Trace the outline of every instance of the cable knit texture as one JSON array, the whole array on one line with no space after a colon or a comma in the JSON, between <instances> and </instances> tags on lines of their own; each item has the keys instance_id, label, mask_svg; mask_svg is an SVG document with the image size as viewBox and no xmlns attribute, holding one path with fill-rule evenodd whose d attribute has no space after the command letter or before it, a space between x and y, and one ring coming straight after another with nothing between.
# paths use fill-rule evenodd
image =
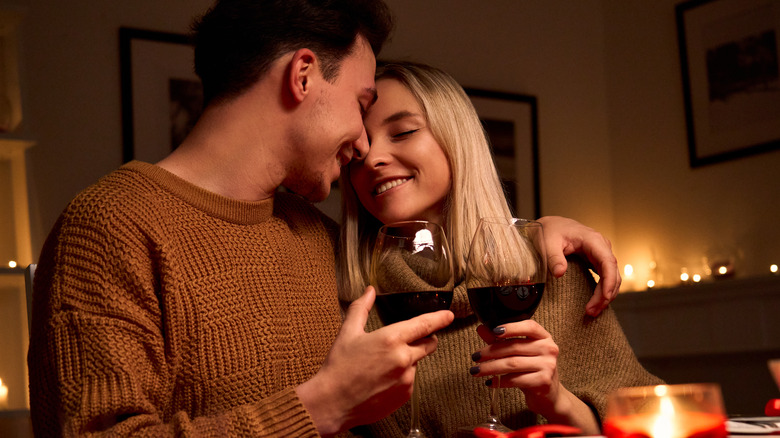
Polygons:
<instances>
[{"instance_id":1,"label":"cable knit texture","mask_svg":"<svg viewBox=\"0 0 780 438\"><path fill-rule=\"evenodd\" d=\"M663 382L645 370L636 359L613 311L609 307L597 319L586 315L585 305L592 295L595 285L593 278L578 258L570 257L567 272L561 279L549 278L541 303L533 318L550 333L560 350L558 361L559 378L565 387L588 405L603 419L607 393L620 387L659 384ZM475 365L470 354L486 346L476 332L477 318L470 310L465 284L461 284L456 288L451 309L456 315L455 322L445 330L438 332L438 350L418 363L417 375L421 386L420 415L422 429L428 437L456 437L460 426L476 425L487 418L489 409L489 390L483 382L487 379L471 377L468 370ZM506 425L514 429L547 422L543 418L527 410L522 391L514 388L500 389L500 419ZM370 426L352 430L356 436L397 438L406 434L410 423L408 404L386 419ZM372 311L368 325L374 329L381 326L378 316Z\"/></svg>"},{"instance_id":2,"label":"cable knit texture","mask_svg":"<svg viewBox=\"0 0 780 438\"><path fill-rule=\"evenodd\" d=\"M44 246L34 284L34 312L29 356L31 412L36 436L252 436L303 437L318 436L314 425L293 389L319 370L340 326L334 263L335 224L300 197L280 192L273 200L254 202L237 201L202 190L149 163L130 162L78 195L61 215Z\"/></svg>"}]
</instances>

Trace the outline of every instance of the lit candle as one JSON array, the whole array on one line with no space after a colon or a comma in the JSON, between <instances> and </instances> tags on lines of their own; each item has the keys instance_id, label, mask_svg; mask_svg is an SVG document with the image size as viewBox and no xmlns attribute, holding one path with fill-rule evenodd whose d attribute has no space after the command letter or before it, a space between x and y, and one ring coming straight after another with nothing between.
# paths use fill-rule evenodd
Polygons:
<instances>
[{"instance_id":1,"label":"lit candle","mask_svg":"<svg viewBox=\"0 0 780 438\"><path fill-rule=\"evenodd\" d=\"M719 409L706 409L702 406L695 406L691 404L693 400L672 392L671 388L666 385L659 385L653 388L652 394L645 393L644 397L628 397L634 405L629 409L623 409L618 413L609 414L604 423L604 434L609 438L725 438L727 434L725 426L725 417L722 412L715 412Z\"/></svg>"},{"instance_id":2,"label":"lit candle","mask_svg":"<svg viewBox=\"0 0 780 438\"><path fill-rule=\"evenodd\" d=\"M0 409L7 409L8 407L8 387L6 386L2 383L2 379L0 379Z\"/></svg>"},{"instance_id":3,"label":"lit candle","mask_svg":"<svg viewBox=\"0 0 780 438\"><path fill-rule=\"evenodd\" d=\"M640 414L613 418L604 422L604 433L609 438L647 437L656 438L688 438L692 437L701 438L726 438L725 418L717 414L698 412L676 412L671 399L665 397L661 399L660 409L657 414Z\"/></svg>"}]
</instances>

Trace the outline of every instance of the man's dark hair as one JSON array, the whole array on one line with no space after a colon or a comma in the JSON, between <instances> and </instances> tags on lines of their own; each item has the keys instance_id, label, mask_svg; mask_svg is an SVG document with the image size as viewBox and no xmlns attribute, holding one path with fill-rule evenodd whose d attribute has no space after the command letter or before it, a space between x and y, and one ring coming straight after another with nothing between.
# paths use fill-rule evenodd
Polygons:
<instances>
[{"instance_id":1,"label":"man's dark hair","mask_svg":"<svg viewBox=\"0 0 780 438\"><path fill-rule=\"evenodd\" d=\"M218 0L216 4L192 26L192 39L195 46L195 72L202 80L204 92L204 104L216 99L231 98L241 93L266 73L272 63L285 53L308 47L318 56L324 78L331 81L337 76L342 59L350 54L358 34L367 39L376 55L380 51L392 28L392 20L389 9L382 0Z\"/></svg>"}]
</instances>

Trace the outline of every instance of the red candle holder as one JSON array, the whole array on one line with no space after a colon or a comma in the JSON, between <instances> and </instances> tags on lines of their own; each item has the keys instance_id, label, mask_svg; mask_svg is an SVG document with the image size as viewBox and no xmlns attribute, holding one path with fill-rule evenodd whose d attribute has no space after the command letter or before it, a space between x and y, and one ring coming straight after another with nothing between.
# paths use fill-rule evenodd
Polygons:
<instances>
[{"instance_id":1,"label":"red candle holder","mask_svg":"<svg viewBox=\"0 0 780 438\"><path fill-rule=\"evenodd\" d=\"M725 438L727 434L725 424L726 418L719 384L685 384L683 385L666 385L626 388L622 388L609 395L607 406L607 412L604 424L604 434L609 438Z\"/></svg>"}]
</instances>

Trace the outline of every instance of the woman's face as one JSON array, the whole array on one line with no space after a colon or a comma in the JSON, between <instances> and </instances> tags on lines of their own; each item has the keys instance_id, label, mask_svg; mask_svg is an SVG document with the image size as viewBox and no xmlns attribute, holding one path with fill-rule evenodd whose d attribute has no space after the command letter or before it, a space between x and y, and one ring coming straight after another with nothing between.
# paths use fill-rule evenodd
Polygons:
<instances>
[{"instance_id":1,"label":"woman's face","mask_svg":"<svg viewBox=\"0 0 780 438\"><path fill-rule=\"evenodd\" d=\"M444 204L451 187L451 171L446 155L432 135L420 106L412 94L396 79L380 79L377 83L378 100L369 110L364 120L370 146L365 160L351 162L349 166L350 180L361 203L371 214L383 223L388 223L407 220L425 220L441 224Z\"/></svg>"}]
</instances>

